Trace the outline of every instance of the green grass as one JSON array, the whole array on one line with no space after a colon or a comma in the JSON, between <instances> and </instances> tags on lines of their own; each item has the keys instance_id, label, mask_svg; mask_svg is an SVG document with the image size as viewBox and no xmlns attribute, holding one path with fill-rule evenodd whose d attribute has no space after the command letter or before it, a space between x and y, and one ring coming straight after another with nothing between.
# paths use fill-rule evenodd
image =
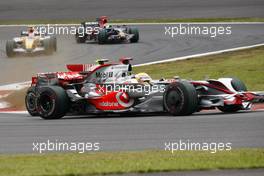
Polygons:
<instances>
[{"instance_id":1,"label":"green grass","mask_svg":"<svg viewBox=\"0 0 264 176\"><path fill-rule=\"evenodd\" d=\"M136 67L134 68L134 72L145 72L149 74L154 78L158 79L162 77L168 78L172 78L174 76L179 76L184 79L190 79L197 80L204 79L208 77L213 79L221 77L228 77L233 76L239 78L245 82L249 90L255 90L257 91L264 90L264 47L257 47L257 48L238 51L209 56L179 61L177 61L161 64L157 64L148 66Z\"/></svg>"},{"instance_id":2,"label":"green grass","mask_svg":"<svg viewBox=\"0 0 264 176\"><path fill-rule=\"evenodd\" d=\"M193 170L204 170L227 169L237 169L260 168L264 168L264 149L236 149L229 151L223 151L213 154L209 152L193 151L178 151L173 154L167 151L150 151L128 152L105 152L81 154L74 153L54 154L41 154L7 155L0 155L0 175L10 176L9 175L15 176L32 175L54 175L69 176L103 174L126 173L164 172L172 171Z\"/></svg>"},{"instance_id":3,"label":"green grass","mask_svg":"<svg viewBox=\"0 0 264 176\"><path fill-rule=\"evenodd\" d=\"M244 17L246 18L181 18L177 19L173 18L161 19L114 19L110 19L111 24L112 23L161 23L180 22L264 22L264 18L250 18ZM82 18L84 19L50 19L52 20L44 19L22 20L0 20L0 24L4 25L13 24L74 24L78 24L82 21L94 21L94 19L89 19Z\"/></svg>"}]
</instances>

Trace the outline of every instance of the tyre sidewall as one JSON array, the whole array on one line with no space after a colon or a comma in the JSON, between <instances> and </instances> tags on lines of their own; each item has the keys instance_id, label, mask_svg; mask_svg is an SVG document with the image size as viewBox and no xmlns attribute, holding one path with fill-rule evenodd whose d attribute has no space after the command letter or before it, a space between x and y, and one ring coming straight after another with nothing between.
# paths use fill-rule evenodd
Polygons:
<instances>
[{"instance_id":1,"label":"tyre sidewall","mask_svg":"<svg viewBox=\"0 0 264 176\"><path fill-rule=\"evenodd\" d=\"M137 28L129 28L129 34L133 34L134 35L130 40L131 43L135 43L138 42L139 38L139 33Z\"/></svg>"},{"instance_id":2,"label":"tyre sidewall","mask_svg":"<svg viewBox=\"0 0 264 176\"><path fill-rule=\"evenodd\" d=\"M164 106L166 111L173 115L189 115L197 111L198 105L198 96L196 91L194 87L191 83L184 81L179 81L181 82L170 83L172 84L168 85L165 91L164 96ZM172 108L174 107L168 107L167 102L167 96L170 91L176 91L179 93L181 102L180 101L179 106Z\"/></svg>"},{"instance_id":3,"label":"tyre sidewall","mask_svg":"<svg viewBox=\"0 0 264 176\"><path fill-rule=\"evenodd\" d=\"M66 114L68 107L69 104L67 94L66 96L65 90L60 87L56 86L50 86L48 87L44 87L40 88L38 97L36 103L37 111L38 111L40 116L45 119L58 119L62 117ZM43 108L43 104L42 100L45 98L48 98L51 103L51 107L48 111Z\"/></svg>"},{"instance_id":4,"label":"tyre sidewall","mask_svg":"<svg viewBox=\"0 0 264 176\"><path fill-rule=\"evenodd\" d=\"M34 87L30 87L27 92L25 98L25 102L26 108L28 112L31 116L37 116L38 114L37 110L36 109L36 96L35 89ZM33 101L33 105L30 105L31 102L28 101Z\"/></svg>"},{"instance_id":5,"label":"tyre sidewall","mask_svg":"<svg viewBox=\"0 0 264 176\"><path fill-rule=\"evenodd\" d=\"M86 39L86 35L82 36L81 36L77 33L76 32L75 38L77 43L85 43Z\"/></svg>"},{"instance_id":6,"label":"tyre sidewall","mask_svg":"<svg viewBox=\"0 0 264 176\"><path fill-rule=\"evenodd\" d=\"M241 105L225 105L217 108L219 109L219 110L225 113L234 113L242 109Z\"/></svg>"},{"instance_id":7,"label":"tyre sidewall","mask_svg":"<svg viewBox=\"0 0 264 176\"><path fill-rule=\"evenodd\" d=\"M105 29L103 29L99 31L98 38L98 42L99 44L103 44L106 43L107 39L107 33Z\"/></svg>"},{"instance_id":8,"label":"tyre sidewall","mask_svg":"<svg viewBox=\"0 0 264 176\"><path fill-rule=\"evenodd\" d=\"M15 53L14 52L15 42L12 40L8 40L6 44L6 55L9 57L14 57Z\"/></svg>"},{"instance_id":9,"label":"tyre sidewall","mask_svg":"<svg viewBox=\"0 0 264 176\"><path fill-rule=\"evenodd\" d=\"M168 85L165 91L164 96L164 106L167 111L171 114L175 115L180 114L183 109L184 101L185 101L183 92L182 91L177 85L176 87L177 83ZM177 108L175 107L169 107L167 101L168 95L173 91L175 91L181 94L178 95L180 95L180 99L182 100Z\"/></svg>"}]
</instances>

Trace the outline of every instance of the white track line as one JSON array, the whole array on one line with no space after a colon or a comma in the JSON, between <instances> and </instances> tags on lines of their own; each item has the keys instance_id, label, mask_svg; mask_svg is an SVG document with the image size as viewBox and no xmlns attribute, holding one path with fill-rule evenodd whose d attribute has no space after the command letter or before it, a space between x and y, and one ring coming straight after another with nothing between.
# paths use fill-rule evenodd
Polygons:
<instances>
[{"instance_id":1,"label":"white track line","mask_svg":"<svg viewBox=\"0 0 264 176\"><path fill-rule=\"evenodd\" d=\"M215 51L211 52L204 53L191 55L179 57L168 59L163 60L159 61L149 62L147 63L134 65L135 67L144 66L150 65L163 63L176 61L189 59L191 58L195 58L205 56L214 55L223 53L228 52L241 50L246 49L262 46L264 46L264 43L259 43L261 44L258 44L247 46L240 47L228 49Z\"/></svg>"},{"instance_id":2,"label":"white track line","mask_svg":"<svg viewBox=\"0 0 264 176\"><path fill-rule=\"evenodd\" d=\"M3 111L1 112L0 110L0 114L28 114L28 112L26 111Z\"/></svg>"},{"instance_id":3,"label":"white track line","mask_svg":"<svg viewBox=\"0 0 264 176\"><path fill-rule=\"evenodd\" d=\"M6 102L0 101L0 109L6 108L10 106L10 104Z\"/></svg>"},{"instance_id":4,"label":"white track line","mask_svg":"<svg viewBox=\"0 0 264 176\"><path fill-rule=\"evenodd\" d=\"M122 25L120 24L129 25L171 25L188 24L206 24L204 25L213 24L227 25L230 24L264 24L264 22L160 22L154 23L148 22L150 23L109 23L107 24L114 25ZM81 22L80 20L80 23L76 24L75 23L73 24L39 24L16 24L4 25L0 25L0 27L17 27L34 26L48 26L46 25L55 26L73 26L80 25Z\"/></svg>"}]
</instances>

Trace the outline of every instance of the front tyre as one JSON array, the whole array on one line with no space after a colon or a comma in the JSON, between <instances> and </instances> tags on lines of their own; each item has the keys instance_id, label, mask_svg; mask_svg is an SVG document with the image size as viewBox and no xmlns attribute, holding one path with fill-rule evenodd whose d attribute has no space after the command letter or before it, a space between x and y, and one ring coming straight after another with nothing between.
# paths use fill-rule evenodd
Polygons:
<instances>
[{"instance_id":1,"label":"front tyre","mask_svg":"<svg viewBox=\"0 0 264 176\"><path fill-rule=\"evenodd\" d=\"M242 109L241 105L223 105L225 106L221 106L217 107L219 110L225 113L234 113Z\"/></svg>"},{"instance_id":2,"label":"front tyre","mask_svg":"<svg viewBox=\"0 0 264 176\"><path fill-rule=\"evenodd\" d=\"M175 116L182 115L189 115L197 111L198 107L198 96L194 86L190 83L186 81L182 81L178 82L175 82L168 85L164 93L163 100L164 107L166 111Z\"/></svg>"},{"instance_id":3,"label":"front tyre","mask_svg":"<svg viewBox=\"0 0 264 176\"><path fill-rule=\"evenodd\" d=\"M84 36L80 36L80 34L76 33L75 38L77 43L85 43L86 39L86 38L85 34Z\"/></svg>"},{"instance_id":4,"label":"front tyre","mask_svg":"<svg viewBox=\"0 0 264 176\"><path fill-rule=\"evenodd\" d=\"M137 28L129 28L129 34L133 34L133 36L130 40L131 43L135 43L138 42L139 38L139 33Z\"/></svg>"},{"instance_id":5,"label":"front tyre","mask_svg":"<svg viewBox=\"0 0 264 176\"><path fill-rule=\"evenodd\" d=\"M6 55L10 58L14 57L15 55L14 49L16 44L15 41L12 40L8 40L6 44Z\"/></svg>"},{"instance_id":6,"label":"front tyre","mask_svg":"<svg viewBox=\"0 0 264 176\"><path fill-rule=\"evenodd\" d=\"M107 31L104 29L103 29L99 31L98 38L98 42L99 44L103 44L107 42Z\"/></svg>"},{"instance_id":7,"label":"front tyre","mask_svg":"<svg viewBox=\"0 0 264 176\"><path fill-rule=\"evenodd\" d=\"M56 86L50 86L48 87L41 87L39 91L39 94L37 98L36 105L39 115L44 119L59 119L63 117L67 112L69 108L69 100L67 95L64 89L60 87Z\"/></svg>"}]
</instances>

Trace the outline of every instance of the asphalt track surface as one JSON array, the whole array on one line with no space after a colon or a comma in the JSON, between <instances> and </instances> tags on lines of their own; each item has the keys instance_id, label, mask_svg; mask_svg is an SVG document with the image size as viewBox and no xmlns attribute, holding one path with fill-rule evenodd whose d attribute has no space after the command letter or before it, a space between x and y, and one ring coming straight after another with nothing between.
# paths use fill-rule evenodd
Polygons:
<instances>
[{"instance_id":1,"label":"asphalt track surface","mask_svg":"<svg viewBox=\"0 0 264 176\"><path fill-rule=\"evenodd\" d=\"M264 24L210 24L204 25L192 24L189 26L200 27L217 27L221 26L226 27L230 26L232 31L232 35L219 35L213 38L208 35L177 35L173 38L167 33L165 36L165 27L179 27L179 24L175 24L171 25L142 25L138 26L140 33L140 38L139 43L129 44L130 43L99 45L93 42L85 44L77 44L73 35L57 35L58 51L54 55L50 56L41 55L17 57L13 58L7 58L5 51L5 47L6 41L20 35L20 30L25 29L25 27L0 27L0 68L1 72L0 77L0 85L17 82L27 81L31 79L31 76L39 72L66 71L66 64L92 63L99 58L107 58L111 60L117 60L122 56L128 56L134 58L133 64L138 64L165 59L220 50L263 43L264 43Z\"/></svg>"},{"instance_id":2,"label":"asphalt track surface","mask_svg":"<svg viewBox=\"0 0 264 176\"><path fill-rule=\"evenodd\" d=\"M120 19L128 19L126 18L135 19L150 18L154 19L159 18L194 18L233 17L264 17L264 1L260 0L181 0L125 0L76 0L72 1L58 0L10 0L6 1L2 0L0 3L0 20L19 19L79 19L94 18L105 14L111 18Z\"/></svg>"},{"instance_id":3,"label":"asphalt track surface","mask_svg":"<svg viewBox=\"0 0 264 176\"><path fill-rule=\"evenodd\" d=\"M113 116L104 116L100 117L92 116L87 116L75 117L69 116L59 120L43 120L38 117L32 117L27 114L0 114L0 153L21 153L38 152L33 150L33 142L55 142L56 140L59 142L99 142L101 151L133 150L154 149L159 149L164 150L165 146L165 142L178 142L181 140L187 142L205 142L210 143L217 142L232 143L232 148L241 147L264 147L264 111L247 112L243 112L232 114L225 114L214 111L212 112L201 112L190 116L174 117L162 115L138 116L127 117Z\"/></svg>"}]
</instances>

